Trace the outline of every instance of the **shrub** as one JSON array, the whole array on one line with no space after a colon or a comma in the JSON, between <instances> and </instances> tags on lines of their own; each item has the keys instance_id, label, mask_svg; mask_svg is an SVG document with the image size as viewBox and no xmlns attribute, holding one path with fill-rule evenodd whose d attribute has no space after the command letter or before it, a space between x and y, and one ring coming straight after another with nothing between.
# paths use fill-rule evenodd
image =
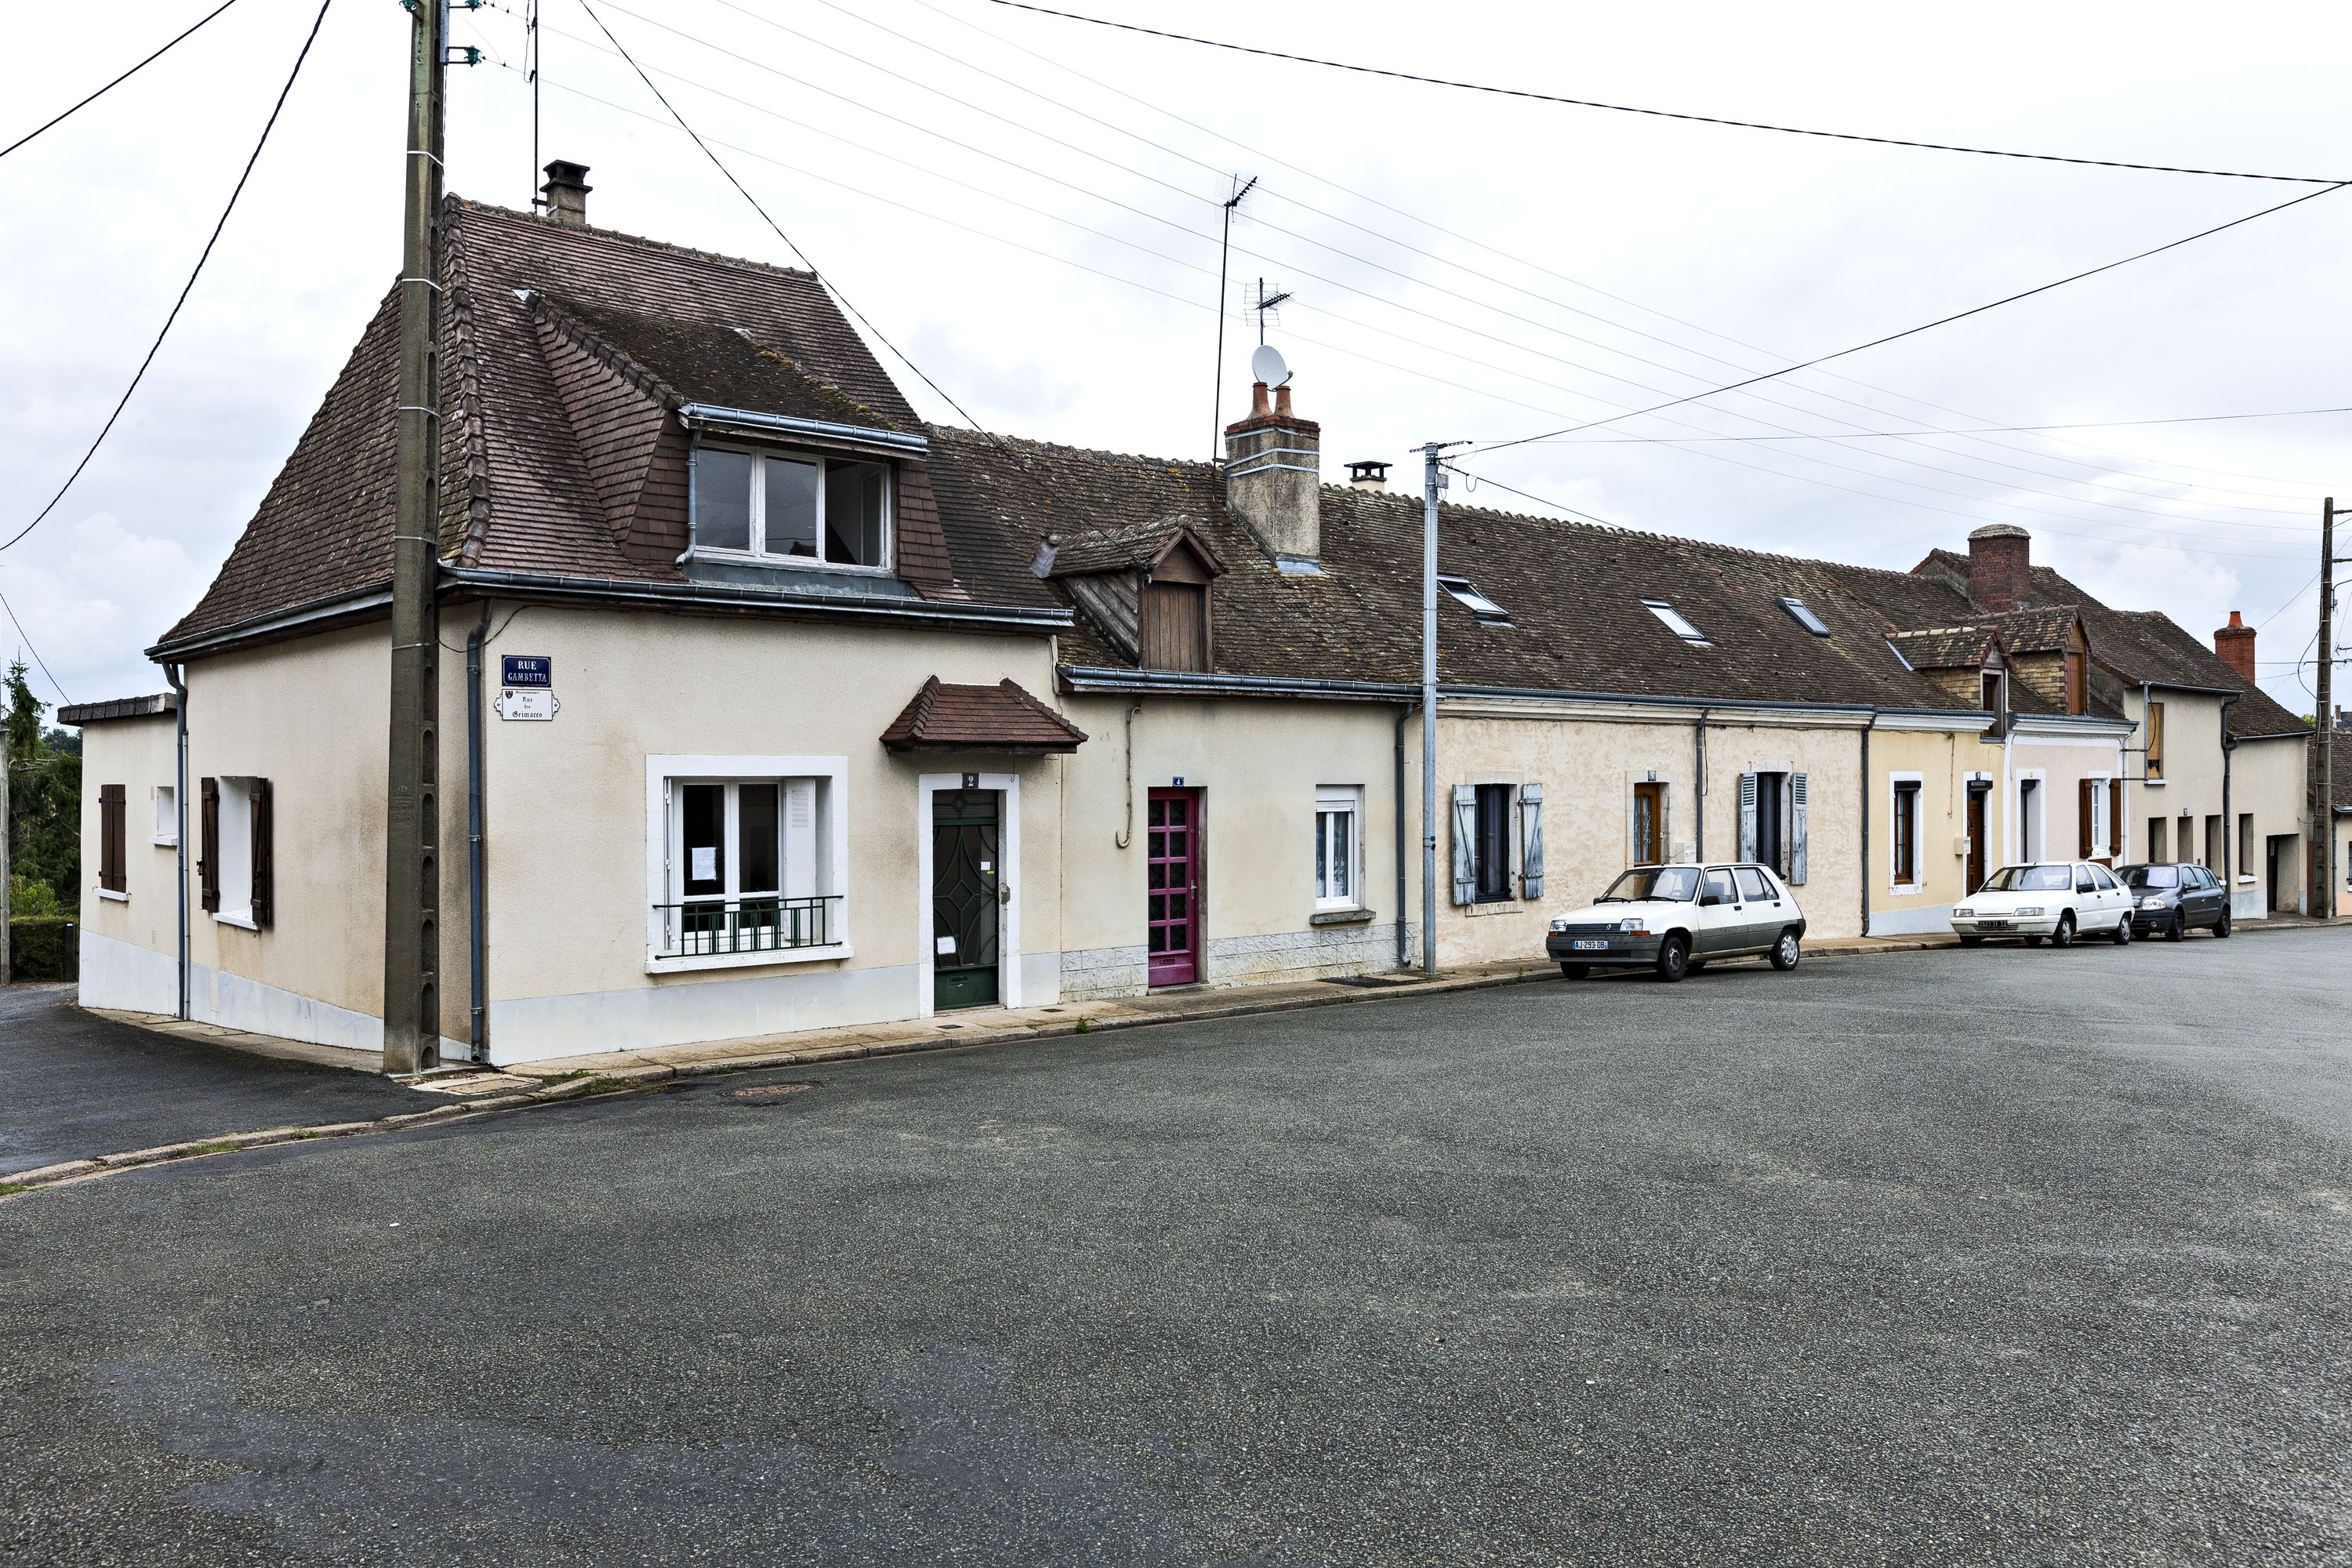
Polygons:
<instances>
[{"instance_id":1,"label":"shrub","mask_svg":"<svg viewBox=\"0 0 2352 1568\"><path fill-rule=\"evenodd\" d=\"M34 916L12 919L9 925L13 973L5 978L18 981L70 981L78 978L78 920L56 916Z\"/></svg>"}]
</instances>

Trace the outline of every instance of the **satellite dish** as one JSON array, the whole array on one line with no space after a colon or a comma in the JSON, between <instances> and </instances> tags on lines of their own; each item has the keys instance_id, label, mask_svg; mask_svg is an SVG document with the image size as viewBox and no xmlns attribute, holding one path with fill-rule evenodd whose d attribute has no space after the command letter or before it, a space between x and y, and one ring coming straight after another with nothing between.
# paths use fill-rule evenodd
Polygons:
<instances>
[{"instance_id":1,"label":"satellite dish","mask_svg":"<svg viewBox=\"0 0 2352 1568\"><path fill-rule=\"evenodd\" d=\"M1279 351L1273 346L1261 344L1253 353L1251 363L1254 378L1271 388L1282 385L1290 378L1290 373Z\"/></svg>"}]
</instances>

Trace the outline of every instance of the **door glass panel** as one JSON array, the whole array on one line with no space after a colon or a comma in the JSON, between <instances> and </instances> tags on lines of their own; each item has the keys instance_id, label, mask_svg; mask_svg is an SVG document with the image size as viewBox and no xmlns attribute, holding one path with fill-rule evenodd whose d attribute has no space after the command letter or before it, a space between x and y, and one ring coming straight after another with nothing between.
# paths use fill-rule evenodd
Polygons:
<instances>
[{"instance_id":1,"label":"door glass panel","mask_svg":"<svg viewBox=\"0 0 2352 1568\"><path fill-rule=\"evenodd\" d=\"M813 557L816 554L818 467L813 463L770 458L764 460L765 489L764 550L767 554Z\"/></svg>"},{"instance_id":2,"label":"door glass panel","mask_svg":"<svg viewBox=\"0 0 2352 1568\"><path fill-rule=\"evenodd\" d=\"M695 541L698 546L747 551L750 547L751 472L754 459L749 453L703 447L696 454L694 480L695 500Z\"/></svg>"},{"instance_id":3,"label":"door glass panel","mask_svg":"<svg viewBox=\"0 0 2352 1568\"><path fill-rule=\"evenodd\" d=\"M725 785L711 784L680 785L682 796L681 873L683 892L689 897L724 893L726 875L724 837Z\"/></svg>"}]
</instances>

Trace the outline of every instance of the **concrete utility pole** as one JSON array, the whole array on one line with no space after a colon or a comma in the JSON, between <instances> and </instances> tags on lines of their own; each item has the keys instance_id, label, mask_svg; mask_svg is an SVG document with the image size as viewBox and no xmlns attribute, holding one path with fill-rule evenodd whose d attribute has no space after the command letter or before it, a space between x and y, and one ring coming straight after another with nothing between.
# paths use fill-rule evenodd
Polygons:
<instances>
[{"instance_id":1,"label":"concrete utility pole","mask_svg":"<svg viewBox=\"0 0 2352 1568\"><path fill-rule=\"evenodd\" d=\"M2324 500L2317 652L2315 729L2310 779L2310 861L2313 889L2306 911L2314 918L2327 918L2333 915L2336 883L2333 817L2333 741L2332 672L2335 657L2333 620L2333 533L2336 513L2332 496Z\"/></svg>"},{"instance_id":2,"label":"concrete utility pole","mask_svg":"<svg viewBox=\"0 0 2352 1568\"><path fill-rule=\"evenodd\" d=\"M1425 974L1436 973L1437 788L1435 748L1438 678L1437 595L1439 497L1446 483L1440 454L1462 442L1430 442L1421 448L1425 459L1423 580L1422 763L1423 785L1422 969Z\"/></svg>"},{"instance_id":3,"label":"concrete utility pole","mask_svg":"<svg viewBox=\"0 0 2352 1568\"><path fill-rule=\"evenodd\" d=\"M387 1073L415 1072L436 1066L439 1032L437 898L437 666L438 467L437 325L440 280L438 234L443 173L446 0L404 0L413 16L410 108L405 174L392 616L383 1006L383 1068Z\"/></svg>"}]
</instances>

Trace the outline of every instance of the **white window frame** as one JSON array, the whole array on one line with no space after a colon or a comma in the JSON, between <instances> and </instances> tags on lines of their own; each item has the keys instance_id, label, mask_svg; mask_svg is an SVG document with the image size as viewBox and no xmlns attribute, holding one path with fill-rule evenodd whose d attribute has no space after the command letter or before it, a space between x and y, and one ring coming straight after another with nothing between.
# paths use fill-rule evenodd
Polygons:
<instances>
[{"instance_id":1,"label":"white window frame","mask_svg":"<svg viewBox=\"0 0 2352 1568\"><path fill-rule=\"evenodd\" d=\"M848 816L845 756L735 756L651 754L646 756L646 973L717 969L779 966L846 959L854 955L847 867ZM814 840L817 856L807 895L835 898L829 918L838 940L820 946L734 953L669 954L662 905L684 901L672 889L684 887L682 870L673 882L672 830L677 805L673 784L773 782L784 786L804 779L815 783ZM727 829L730 879L737 876L737 826L732 811ZM788 862L780 867L789 886L794 880Z\"/></svg>"},{"instance_id":2,"label":"white window frame","mask_svg":"<svg viewBox=\"0 0 2352 1568\"><path fill-rule=\"evenodd\" d=\"M151 842L155 846L176 847L179 841L175 784L159 784L152 787L152 795L155 822Z\"/></svg>"},{"instance_id":3,"label":"white window frame","mask_svg":"<svg viewBox=\"0 0 2352 1568\"><path fill-rule=\"evenodd\" d=\"M2010 788L2011 799L2008 815L2017 817L2014 828L2015 854L2011 858L2011 864L2056 863L2047 860L2046 826L2050 782L2045 769L2020 769L2013 773ZM2024 793L2022 786L2029 782L2033 784L2031 812L2020 808Z\"/></svg>"},{"instance_id":4,"label":"white window frame","mask_svg":"<svg viewBox=\"0 0 2352 1568\"><path fill-rule=\"evenodd\" d=\"M259 929L252 915L253 871L253 805L257 778L244 775L217 775L218 800L216 847L217 862L214 873L219 906L211 915L215 922L255 931Z\"/></svg>"},{"instance_id":5,"label":"white window frame","mask_svg":"<svg viewBox=\"0 0 2352 1568\"><path fill-rule=\"evenodd\" d=\"M1320 854L1318 865L1344 864L1348 889L1344 894L1331 895L1321 883L1313 889L1316 911L1360 910L1365 907L1363 893L1363 788L1359 785L1318 785L1313 829ZM1327 840L1327 816L1346 812L1345 843L1339 846L1336 857Z\"/></svg>"},{"instance_id":6,"label":"white window frame","mask_svg":"<svg viewBox=\"0 0 2352 1568\"><path fill-rule=\"evenodd\" d=\"M1889 861L1888 893L1893 896L1916 896L1924 891L1927 881L1927 858L1921 836L1925 820L1925 780L1922 772L1893 772L1888 775L1889 801L1887 846ZM1897 879L1895 824L1901 808L1904 784L1911 785L1914 817L1910 828L1914 879L1908 883Z\"/></svg>"},{"instance_id":7,"label":"white window frame","mask_svg":"<svg viewBox=\"0 0 2352 1568\"><path fill-rule=\"evenodd\" d=\"M1648 598L1639 601L1658 621L1681 640L1693 647L1710 647L1715 646L1712 640L1666 599Z\"/></svg>"},{"instance_id":8,"label":"white window frame","mask_svg":"<svg viewBox=\"0 0 2352 1568\"><path fill-rule=\"evenodd\" d=\"M832 457L819 453L765 449L734 443L698 442L692 511L698 511L705 480L699 458L704 452L727 451L752 458L749 501L749 549L704 544L700 536L698 516L689 515L691 553L698 557L767 566L779 565L886 576L895 570L897 465L882 458ZM883 499L881 561L873 564L833 562L826 558L828 490L825 477L830 463L836 462L878 465L888 474ZM817 468L816 555L772 554L765 550L765 464L770 460L813 465Z\"/></svg>"},{"instance_id":9,"label":"white window frame","mask_svg":"<svg viewBox=\"0 0 2352 1568\"><path fill-rule=\"evenodd\" d=\"M2091 829L2092 855L2095 859L2103 857L2112 861L2121 861L2121 847L2116 837L2111 794L2112 775L2104 772L2085 774L2085 782L2091 785L2092 816Z\"/></svg>"}]
</instances>

